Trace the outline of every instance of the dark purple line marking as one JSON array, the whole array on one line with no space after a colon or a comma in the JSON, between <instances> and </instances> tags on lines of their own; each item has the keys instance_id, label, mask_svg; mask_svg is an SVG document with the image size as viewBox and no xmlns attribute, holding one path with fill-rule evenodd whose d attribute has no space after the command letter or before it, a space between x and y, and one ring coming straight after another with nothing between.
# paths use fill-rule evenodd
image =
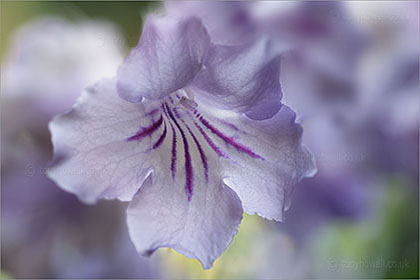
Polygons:
<instances>
[{"instance_id":1,"label":"dark purple line marking","mask_svg":"<svg viewBox=\"0 0 420 280\"><path fill-rule=\"evenodd\" d=\"M238 131L240 131L244 133L244 132L240 130L237 126L227 121L217 118L215 118L216 120L232 129ZM199 114L197 110L194 110L193 112L196 117L198 118L202 117L200 113Z\"/></svg>"},{"instance_id":2,"label":"dark purple line marking","mask_svg":"<svg viewBox=\"0 0 420 280\"><path fill-rule=\"evenodd\" d=\"M187 196L188 201L190 201L192 197L193 193L193 169L191 160L191 156L189 150L189 145L186 137L184 132L179 124L176 120L172 112L169 108L167 104L165 103L164 105L169 116L177 127L181 134L183 141L184 146L185 164L185 171L186 183L185 188Z\"/></svg>"},{"instance_id":3,"label":"dark purple line marking","mask_svg":"<svg viewBox=\"0 0 420 280\"><path fill-rule=\"evenodd\" d=\"M177 150L176 149L177 143L176 132L172 122L169 121L170 127L171 125L172 135L172 140L171 159L171 168L172 178L175 179L176 167ZM162 103L162 109L166 117L169 118L169 116L166 110L166 108Z\"/></svg>"},{"instance_id":4,"label":"dark purple line marking","mask_svg":"<svg viewBox=\"0 0 420 280\"><path fill-rule=\"evenodd\" d=\"M232 145L234 147L239 151L245 153L254 158L258 158L264 160L262 157L255 153L250 149L241 144L237 143L232 137L229 137L225 135L219 130L210 124L204 117L201 116L197 118L208 128L208 129L219 137L223 140L228 144Z\"/></svg>"},{"instance_id":5,"label":"dark purple line marking","mask_svg":"<svg viewBox=\"0 0 420 280\"><path fill-rule=\"evenodd\" d=\"M145 116L148 116L153 115L158 112L159 112L159 108L156 108L151 111L145 114Z\"/></svg>"},{"instance_id":6,"label":"dark purple line marking","mask_svg":"<svg viewBox=\"0 0 420 280\"><path fill-rule=\"evenodd\" d=\"M158 121L153 123L149 126L145 128L143 128L133 136L132 136L126 140L129 141L139 140L144 137L150 135L154 132L162 125L163 119L162 115L160 115L160 117Z\"/></svg>"},{"instance_id":7,"label":"dark purple line marking","mask_svg":"<svg viewBox=\"0 0 420 280\"><path fill-rule=\"evenodd\" d=\"M242 132L238 127L231 123L224 120L218 119L217 119L219 122L236 131L240 131Z\"/></svg>"},{"instance_id":8,"label":"dark purple line marking","mask_svg":"<svg viewBox=\"0 0 420 280\"><path fill-rule=\"evenodd\" d=\"M155 149L159 147L163 142L166 137L167 131L167 126L165 121L164 124L164 128L163 132L157 141L153 146L152 149Z\"/></svg>"},{"instance_id":9,"label":"dark purple line marking","mask_svg":"<svg viewBox=\"0 0 420 280\"><path fill-rule=\"evenodd\" d=\"M207 184L208 182L208 165L207 158L198 140L190 128L183 119L179 116L177 108L174 108L174 112L176 117L180 119L189 132L195 143L199 152L202 162L204 170L204 174L206 182Z\"/></svg>"},{"instance_id":10,"label":"dark purple line marking","mask_svg":"<svg viewBox=\"0 0 420 280\"><path fill-rule=\"evenodd\" d=\"M198 140L186 123L185 125L189 132L195 143L200 154L200 156L202 160L204 171L204 172L206 183L208 183L208 165L207 158Z\"/></svg>"},{"instance_id":11,"label":"dark purple line marking","mask_svg":"<svg viewBox=\"0 0 420 280\"><path fill-rule=\"evenodd\" d=\"M214 143L206 133L196 121L194 121L194 123L197 128L209 145L218 155L225 158L230 158L222 152L219 147L215 144Z\"/></svg>"},{"instance_id":12,"label":"dark purple line marking","mask_svg":"<svg viewBox=\"0 0 420 280\"><path fill-rule=\"evenodd\" d=\"M174 107L173 110L174 115L183 122L185 121L180 117L180 116L178 111L176 107Z\"/></svg>"},{"instance_id":13,"label":"dark purple line marking","mask_svg":"<svg viewBox=\"0 0 420 280\"><path fill-rule=\"evenodd\" d=\"M173 180L175 178L176 168L176 159L177 155L176 144L177 144L175 128L173 126L171 122L170 124L172 131L173 135L172 142L171 159L171 168L172 176Z\"/></svg>"}]
</instances>

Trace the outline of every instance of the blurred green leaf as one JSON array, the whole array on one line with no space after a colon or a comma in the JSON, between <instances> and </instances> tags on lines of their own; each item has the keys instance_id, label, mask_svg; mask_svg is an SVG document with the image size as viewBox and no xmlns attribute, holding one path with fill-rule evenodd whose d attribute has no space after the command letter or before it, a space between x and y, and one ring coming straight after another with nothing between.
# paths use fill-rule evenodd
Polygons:
<instances>
[{"instance_id":1,"label":"blurred green leaf","mask_svg":"<svg viewBox=\"0 0 420 280\"><path fill-rule=\"evenodd\" d=\"M348 223L343 222L333 223L320 232L314 243L313 252L316 263L318 276L330 277L331 276L357 278L418 278L419 274L418 237L419 218L418 213L418 197L415 186L410 186L410 183L399 178L391 178L388 182L386 188L381 192L382 196L378 197L373 212L364 220L359 223Z\"/></svg>"},{"instance_id":2,"label":"blurred green leaf","mask_svg":"<svg viewBox=\"0 0 420 280\"><path fill-rule=\"evenodd\" d=\"M1 271L0 274L0 280L13 279L10 275L3 271Z\"/></svg>"}]
</instances>

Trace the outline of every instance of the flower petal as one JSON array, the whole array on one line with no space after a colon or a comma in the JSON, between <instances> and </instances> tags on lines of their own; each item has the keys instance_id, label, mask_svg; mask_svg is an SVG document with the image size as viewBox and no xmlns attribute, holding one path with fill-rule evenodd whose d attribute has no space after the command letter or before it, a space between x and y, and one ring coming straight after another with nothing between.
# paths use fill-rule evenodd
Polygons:
<instances>
[{"instance_id":1,"label":"flower petal","mask_svg":"<svg viewBox=\"0 0 420 280\"><path fill-rule=\"evenodd\" d=\"M141 101L143 97L150 99L159 99L187 85L195 76L202 66L202 58L209 44L209 38L207 33L200 20L194 17L175 19L168 16L162 17L155 17L151 16L146 21L141 38L138 45L131 53L118 70L118 91L121 97L131 102L137 102Z\"/></svg>"},{"instance_id":2,"label":"flower petal","mask_svg":"<svg viewBox=\"0 0 420 280\"><path fill-rule=\"evenodd\" d=\"M211 268L213 261L222 254L233 238L241 221L243 211L240 201L235 192L223 184L219 176L212 178L208 184L203 181L196 181L193 198L189 202L186 198L182 180L173 182L171 177L157 168L138 191L129 206L127 219L130 235L138 251L142 254L147 256L151 254L157 249L163 247L169 247L190 258L198 258L205 269Z\"/></svg>"},{"instance_id":3,"label":"flower petal","mask_svg":"<svg viewBox=\"0 0 420 280\"><path fill-rule=\"evenodd\" d=\"M301 143L302 129L300 125L295 122L295 113L284 104L278 113L270 119L255 121L236 113L221 110L211 113L201 106L196 109L201 111L198 117L200 124L211 138L214 145L221 148L228 160L220 160L225 183L237 193L242 202L244 210L250 214L257 214L265 218L283 221L284 211L289 207L289 197L293 186L304 177L312 176L316 170L314 161L311 154Z\"/></svg>"},{"instance_id":4,"label":"flower petal","mask_svg":"<svg viewBox=\"0 0 420 280\"><path fill-rule=\"evenodd\" d=\"M135 135L140 126L148 126L152 121L153 115L145 115L153 108L148 108L143 104L135 104L124 101L118 95L116 91L116 85L114 80L102 80L92 87L85 90L70 112L56 117L50 124L55 157L53 166L48 173L49 177L65 190L77 194L82 201L92 203L100 198L130 200L147 176L150 168L150 163L146 161L140 161L132 155L143 152L149 143L145 141L142 145L127 145L126 135Z\"/></svg>"},{"instance_id":5,"label":"flower petal","mask_svg":"<svg viewBox=\"0 0 420 280\"><path fill-rule=\"evenodd\" d=\"M279 111L282 104L278 91L269 91L264 98L261 99L256 101L254 105L245 113L247 117L248 117L255 120L261 120L268 119L272 117Z\"/></svg>"},{"instance_id":6,"label":"flower petal","mask_svg":"<svg viewBox=\"0 0 420 280\"><path fill-rule=\"evenodd\" d=\"M252 106L260 106L269 103L271 107L268 114L261 118L268 118L272 116L279 110L281 105L280 101L282 96L279 78L280 76L280 58L271 54L269 41L262 39L254 43L238 46L223 46L217 45L213 46L209 49L205 59L205 68L199 74L192 84L193 89L200 91L200 98L206 99L204 101L220 108L231 109L240 112L252 111ZM276 102L273 103L267 102L268 100Z\"/></svg>"}]
</instances>

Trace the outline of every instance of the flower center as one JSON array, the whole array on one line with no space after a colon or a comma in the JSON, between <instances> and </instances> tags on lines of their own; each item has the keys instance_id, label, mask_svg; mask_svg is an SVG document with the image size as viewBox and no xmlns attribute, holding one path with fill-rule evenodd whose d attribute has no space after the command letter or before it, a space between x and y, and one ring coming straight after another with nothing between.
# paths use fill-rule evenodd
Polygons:
<instances>
[{"instance_id":1,"label":"flower center","mask_svg":"<svg viewBox=\"0 0 420 280\"><path fill-rule=\"evenodd\" d=\"M128 138L127 141L140 141L146 137L152 137L156 132L160 131L160 135L152 139L150 152L162 146L167 137L171 139L167 143L170 153L168 153L170 160L170 169L172 177L175 181L176 174L185 174L185 189L188 201L190 201L193 193L194 183L199 176L193 167L193 160L201 161L205 183L209 182L209 167L208 156L205 147L206 145L220 157L227 159L232 160L227 151L222 151L222 142L226 147L230 147L238 152L246 154L252 158L263 160L265 159L252 151L252 149L238 142L238 138L239 134L235 136L230 136L223 131L220 126L224 127L224 131L230 131L244 133L234 125L217 117L205 116L198 111L198 104L194 101L194 97L192 93L186 90L180 90L161 100L159 108L156 108L146 115L151 117L151 123L148 127L143 127L134 135ZM183 165L184 172L177 172L177 166L180 156L184 158ZM159 114L159 118L156 121L155 114ZM182 145L183 149L179 150Z\"/></svg>"},{"instance_id":2,"label":"flower center","mask_svg":"<svg viewBox=\"0 0 420 280\"><path fill-rule=\"evenodd\" d=\"M194 94L190 91L187 89L181 89L174 93L170 96L168 98L169 102L172 106L170 107L180 107L186 110L191 112L195 110L198 106L198 105L194 100Z\"/></svg>"},{"instance_id":3,"label":"flower center","mask_svg":"<svg viewBox=\"0 0 420 280\"><path fill-rule=\"evenodd\" d=\"M192 111L197 108L198 105L197 104L195 101L188 98L184 96L182 96L179 102L184 108L190 111Z\"/></svg>"}]
</instances>

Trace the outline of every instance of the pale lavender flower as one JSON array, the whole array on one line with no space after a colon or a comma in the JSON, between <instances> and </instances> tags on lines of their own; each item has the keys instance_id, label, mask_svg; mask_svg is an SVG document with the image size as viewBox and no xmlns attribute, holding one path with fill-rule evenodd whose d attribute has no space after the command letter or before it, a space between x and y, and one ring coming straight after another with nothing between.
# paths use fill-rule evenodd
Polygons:
<instances>
[{"instance_id":1,"label":"pale lavender flower","mask_svg":"<svg viewBox=\"0 0 420 280\"><path fill-rule=\"evenodd\" d=\"M75 194L84 202L93 203L100 199L118 199L131 202L128 208L128 226L131 237L139 252L148 256L161 247L171 247L188 257L200 260L204 268L210 268L213 262L226 248L236 233L244 211L282 222L292 187L303 177L313 175L315 168L311 155L301 143L302 128L296 123L293 111L280 103L281 91L279 80L279 56L271 47L270 41L263 38L237 45L220 45L213 42L199 18L167 16L152 16L147 19L140 42L120 67L116 79L105 79L84 91L71 111L54 119L50 124L55 154L55 165L48 175L64 189Z\"/></svg>"}]
</instances>

